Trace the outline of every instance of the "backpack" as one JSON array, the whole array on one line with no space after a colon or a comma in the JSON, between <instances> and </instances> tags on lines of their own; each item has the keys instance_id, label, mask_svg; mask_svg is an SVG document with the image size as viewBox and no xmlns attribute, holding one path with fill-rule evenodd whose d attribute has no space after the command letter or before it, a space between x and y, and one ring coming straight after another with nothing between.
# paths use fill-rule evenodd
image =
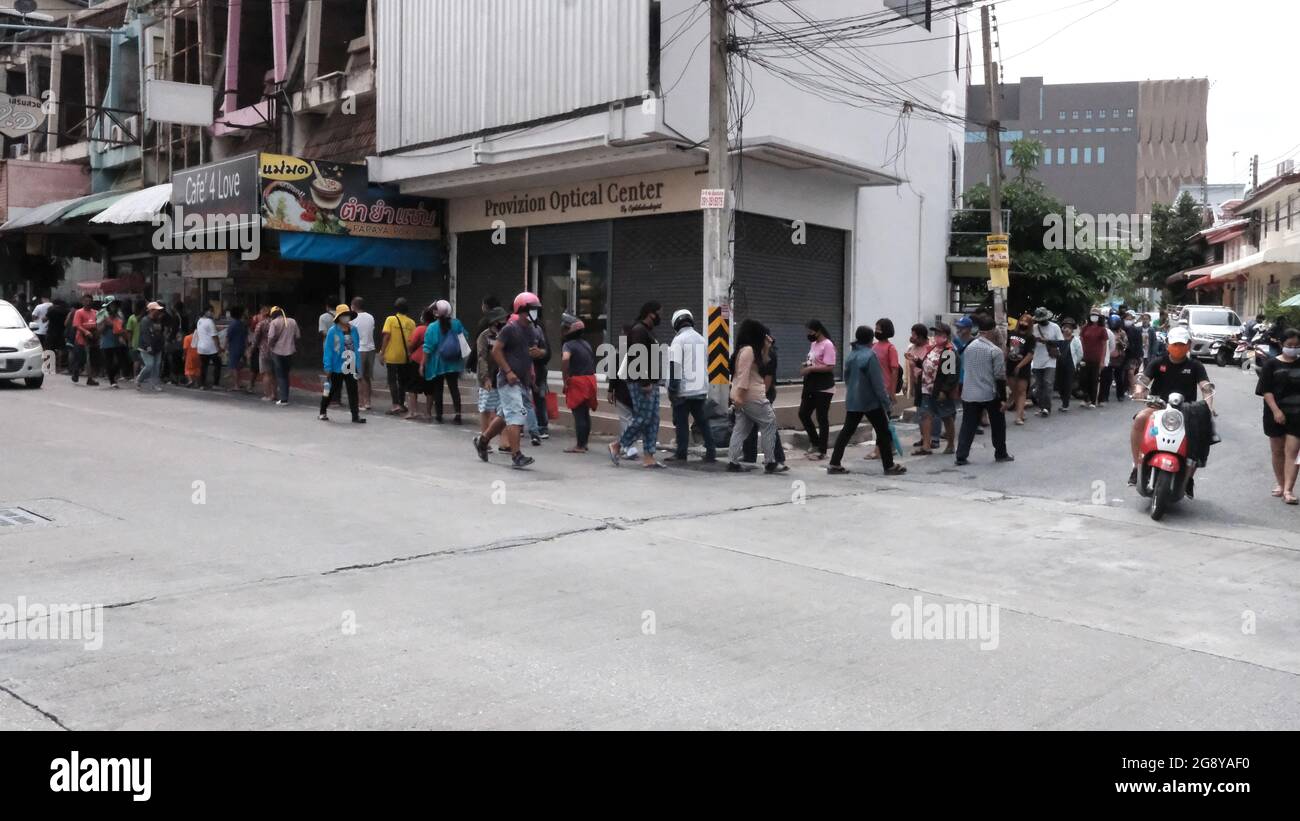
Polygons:
<instances>
[{"instance_id":1,"label":"backpack","mask_svg":"<svg viewBox=\"0 0 1300 821\"><path fill-rule=\"evenodd\" d=\"M463 359L460 343L459 334L454 332L454 328L446 334L439 344L437 350L437 354L442 361L450 363L455 363Z\"/></svg>"},{"instance_id":2,"label":"backpack","mask_svg":"<svg viewBox=\"0 0 1300 821\"><path fill-rule=\"evenodd\" d=\"M959 386L959 355L954 348L949 348L941 353L939 367L935 376L932 395L937 399L950 399Z\"/></svg>"}]
</instances>

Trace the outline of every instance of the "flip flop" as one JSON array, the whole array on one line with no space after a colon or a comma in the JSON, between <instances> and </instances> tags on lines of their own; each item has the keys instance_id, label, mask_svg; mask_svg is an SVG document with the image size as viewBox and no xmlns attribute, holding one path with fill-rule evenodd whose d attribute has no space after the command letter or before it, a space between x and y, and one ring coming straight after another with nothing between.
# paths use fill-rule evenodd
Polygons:
<instances>
[{"instance_id":1,"label":"flip flop","mask_svg":"<svg viewBox=\"0 0 1300 821\"><path fill-rule=\"evenodd\" d=\"M933 451L926 449L922 448L918 448L913 450L910 455L915 456L926 456L933 455Z\"/></svg>"},{"instance_id":2,"label":"flip flop","mask_svg":"<svg viewBox=\"0 0 1300 821\"><path fill-rule=\"evenodd\" d=\"M612 445L607 448L607 455L616 468L620 466L620 461L618 452L616 449L617 445Z\"/></svg>"},{"instance_id":3,"label":"flip flop","mask_svg":"<svg viewBox=\"0 0 1300 821\"><path fill-rule=\"evenodd\" d=\"M1271 495L1276 498L1281 498L1284 492L1281 486L1277 486L1272 490Z\"/></svg>"},{"instance_id":4,"label":"flip flop","mask_svg":"<svg viewBox=\"0 0 1300 821\"><path fill-rule=\"evenodd\" d=\"M1293 495L1287 494L1285 497L1285 504L1293 506L1300 505L1300 499Z\"/></svg>"}]
</instances>

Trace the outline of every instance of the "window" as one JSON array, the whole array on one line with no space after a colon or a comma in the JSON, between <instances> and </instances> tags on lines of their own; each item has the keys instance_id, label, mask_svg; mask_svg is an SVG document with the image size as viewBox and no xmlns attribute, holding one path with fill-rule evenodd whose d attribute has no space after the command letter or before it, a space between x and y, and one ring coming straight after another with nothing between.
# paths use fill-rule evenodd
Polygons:
<instances>
[{"instance_id":1,"label":"window","mask_svg":"<svg viewBox=\"0 0 1300 821\"><path fill-rule=\"evenodd\" d=\"M1280 202L1275 205L1274 212L1274 230L1279 231L1281 227L1280 223L1281 213L1281 204Z\"/></svg>"},{"instance_id":2,"label":"window","mask_svg":"<svg viewBox=\"0 0 1300 821\"><path fill-rule=\"evenodd\" d=\"M1111 127L1110 130L1111 133L1118 133L1120 129L1117 127Z\"/></svg>"},{"instance_id":3,"label":"window","mask_svg":"<svg viewBox=\"0 0 1300 821\"><path fill-rule=\"evenodd\" d=\"M885 6L897 15L918 25L924 26L928 31L931 27L931 12L932 0L885 0Z\"/></svg>"},{"instance_id":4,"label":"window","mask_svg":"<svg viewBox=\"0 0 1300 821\"><path fill-rule=\"evenodd\" d=\"M1029 132L1030 135L1035 135L1039 132L1035 129L1030 129Z\"/></svg>"},{"instance_id":5,"label":"window","mask_svg":"<svg viewBox=\"0 0 1300 821\"><path fill-rule=\"evenodd\" d=\"M1079 133L1079 129L1075 128L1068 129L1070 134L1075 134Z\"/></svg>"},{"instance_id":6,"label":"window","mask_svg":"<svg viewBox=\"0 0 1300 821\"><path fill-rule=\"evenodd\" d=\"M1083 133L1088 134L1092 133L1093 130L1090 128L1085 128L1081 131L1083 131Z\"/></svg>"},{"instance_id":7,"label":"window","mask_svg":"<svg viewBox=\"0 0 1300 821\"><path fill-rule=\"evenodd\" d=\"M1044 149L1043 162L1044 165L1048 166L1052 165L1052 159L1053 153L1051 148Z\"/></svg>"},{"instance_id":8,"label":"window","mask_svg":"<svg viewBox=\"0 0 1300 821\"><path fill-rule=\"evenodd\" d=\"M1060 111L1059 114L1059 120L1061 121L1065 121L1066 119L1066 112L1064 111Z\"/></svg>"},{"instance_id":9,"label":"window","mask_svg":"<svg viewBox=\"0 0 1300 821\"><path fill-rule=\"evenodd\" d=\"M950 200L954 208L959 205L960 195L960 179L959 156L956 148L950 146Z\"/></svg>"},{"instance_id":10,"label":"window","mask_svg":"<svg viewBox=\"0 0 1300 821\"><path fill-rule=\"evenodd\" d=\"M1120 110L1118 109L1113 109L1112 111L1112 115L1114 119L1118 119L1120 116Z\"/></svg>"},{"instance_id":11,"label":"window","mask_svg":"<svg viewBox=\"0 0 1300 821\"><path fill-rule=\"evenodd\" d=\"M1084 150L1083 160L1084 164L1092 164L1092 147L1085 147Z\"/></svg>"},{"instance_id":12,"label":"window","mask_svg":"<svg viewBox=\"0 0 1300 821\"><path fill-rule=\"evenodd\" d=\"M1010 167L1012 163L1012 149L1006 149L1005 154L1005 166Z\"/></svg>"},{"instance_id":13,"label":"window","mask_svg":"<svg viewBox=\"0 0 1300 821\"><path fill-rule=\"evenodd\" d=\"M1065 133L1065 129L1057 129L1056 128L1055 133L1059 135Z\"/></svg>"},{"instance_id":14,"label":"window","mask_svg":"<svg viewBox=\"0 0 1300 821\"><path fill-rule=\"evenodd\" d=\"M1289 231L1293 227L1292 220L1294 209L1292 202L1294 198L1293 196L1288 196L1287 217L1287 227Z\"/></svg>"},{"instance_id":15,"label":"window","mask_svg":"<svg viewBox=\"0 0 1300 821\"><path fill-rule=\"evenodd\" d=\"M1070 165L1078 165L1078 148L1073 146L1070 150Z\"/></svg>"},{"instance_id":16,"label":"window","mask_svg":"<svg viewBox=\"0 0 1300 821\"><path fill-rule=\"evenodd\" d=\"M1057 148L1057 165L1065 165L1065 148Z\"/></svg>"},{"instance_id":17,"label":"window","mask_svg":"<svg viewBox=\"0 0 1300 821\"><path fill-rule=\"evenodd\" d=\"M1105 163L1105 147L1103 146L1097 148L1097 162L1099 165Z\"/></svg>"},{"instance_id":18,"label":"window","mask_svg":"<svg viewBox=\"0 0 1300 821\"><path fill-rule=\"evenodd\" d=\"M1093 111L1088 109L1085 113L1085 119L1091 120L1093 117Z\"/></svg>"},{"instance_id":19,"label":"window","mask_svg":"<svg viewBox=\"0 0 1300 821\"><path fill-rule=\"evenodd\" d=\"M1106 119L1107 115L1107 110L1103 109L1102 109L1100 110L1099 111L1099 119Z\"/></svg>"},{"instance_id":20,"label":"window","mask_svg":"<svg viewBox=\"0 0 1300 821\"><path fill-rule=\"evenodd\" d=\"M1079 111L1075 109L1072 113L1072 119L1077 120L1079 119Z\"/></svg>"},{"instance_id":21,"label":"window","mask_svg":"<svg viewBox=\"0 0 1300 821\"><path fill-rule=\"evenodd\" d=\"M1127 111L1127 117L1130 119L1134 118L1135 114L1135 109L1129 108Z\"/></svg>"}]
</instances>

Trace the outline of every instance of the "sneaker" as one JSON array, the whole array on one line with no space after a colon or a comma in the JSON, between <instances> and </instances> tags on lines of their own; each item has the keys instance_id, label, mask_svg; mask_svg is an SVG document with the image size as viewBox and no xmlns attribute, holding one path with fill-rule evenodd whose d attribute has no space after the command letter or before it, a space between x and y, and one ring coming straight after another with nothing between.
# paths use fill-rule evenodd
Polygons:
<instances>
[{"instance_id":1,"label":"sneaker","mask_svg":"<svg viewBox=\"0 0 1300 821\"><path fill-rule=\"evenodd\" d=\"M550 437L548 432L543 431L538 434L538 438L542 440L548 440Z\"/></svg>"},{"instance_id":2,"label":"sneaker","mask_svg":"<svg viewBox=\"0 0 1300 821\"><path fill-rule=\"evenodd\" d=\"M365 418L359 417L355 417L351 420L353 424L365 424L369 421Z\"/></svg>"},{"instance_id":3,"label":"sneaker","mask_svg":"<svg viewBox=\"0 0 1300 821\"><path fill-rule=\"evenodd\" d=\"M1138 471L1135 466L1132 470L1128 479L1128 487L1136 487L1138 480Z\"/></svg>"},{"instance_id":4,"label":"sneaker","mask_svg":"<svg viewBox=\"0 0 1300 821\"><path fill-rule=\"evenodd\" d=\"M1067 407L1063 407L1059 409L1061 413L1068 413L1070 409Z\"/></svg>"},{"instance_id":5,"label":"sneaker","mask_svg":"<svg viewBox=\"0 0 1300 821\"><path fill-rule=\"evenodd\" d=\"M731 473L741 473L748 472L739 463L729 462L726 469L726 472Z\"/></svg>"},{"instance_id":6,"label":"sneaker","mask_svg":"<svg viewBox=\"0 0 1300 821\"><path fill-rule=\"evenodd\" d=\"M512 458L512 468L519 469L527 468L535 462L533 458L520 453Z\"/></svg>"},{"instance_id":7,"label":"sneaker","mask_svg":"<svg viewBox=\"0 0 1300 821\"><path fill-rule=\"evenodd\" d=\"M1005 463L1014 462L1016 458L1012 455L1008 454L1007 455L995 457L995 461L999 463Z\"/></svg>"},{"instance_id":8,"label":"sneaker","mask_svg":"<svg viewBox=\"0 0 1300 821\"><path fill-rule=\"evenodd\" d=\"M535 447L540 447L542 443L540 436L531 436L531 444Z\"/></svg>"},{"instance_id":9,"label":"sneaker","mask_svg":"<svg viewBox=\"0 0 1300 821\"><path fill-rule=\"evenodd\" d=\"M275 404L278 407L284 407L289 405L288 401L284 401L280 400L282 401L276 401Z\"/></svg>"},{"instance_id":10,"label":"sneaker","mask_svg":"<svg viewBox=\"0 0 1300 821\"><path fill-rule=\"evenodd\" d=\"M323 413L318 415L318 421L328 422L330 421L327 415Z\"/></svg>"},{"instance_id":11,"label":"sneaker","mask_svg":"<svg viewBox=\"0 0 1300 821\"><path fill-rule=\"evenodd\" d=\"M483 440L482 434L474 436L473 444L479 459L484 462L488 462L490 457L489 445Z\"/></svg>"},{"instance_id":12,"label":"sneaker","mask_svg":"<svg viewBox=\"0 0 1300 821\"><path fill-rule=\"evenodd\" d=\"M115 383L110 383L109 388L112 389L120 389L120 385L118 383L114 382Z\"/></svg>"},{"instance_id":13,"label":"sneaker","mask_svg":"<svg viewBox=\"0 0 1300 821\"><path fill-rule=\"evenodd\" d=\"M784 473L790 470L789 466L784 463L772 463L765 465L764 469L765 473L771 475Z\"/></svg>"},{"instance_id":14,"label":"sneaker","mask_svg":"<svg viewBox=\"0 0 1300 821\"><path fill-rule=\"evenodd\" d=\"M839 465L831 465L827 467L827 475L844 475L850 473L847 469Z\"/></svg>"},{"instance_id":15,"label":"sneaker","mask_svg":"<svg viewBox=\"0 0 1300 821\"><path fill-rule=\"evenodd\" d=\"M97 380L91 379L87 379L86 384L87 387L96 387L100 384Z\"/></svg>"},{"instance_id":16,"label":"sneaker","mask_svg":"<svg viewBox=\"0 0 1300 821\"><path fill-rule=\"evenodd\" d=\"M969 460L964 458L957 458L955 461L955 466L961 467L969 465Z\"/></svg>"},{"instance_id":17,"label":"sneaker","mask_svg":"<svg viewBox=\"0 0 1300 821\"><path fill-rule=\"evenodd\" d=\"M458 425L462 425L463 423L462 416L458 414L453 417L453 424Z\"/></svg>"}]
</instances>

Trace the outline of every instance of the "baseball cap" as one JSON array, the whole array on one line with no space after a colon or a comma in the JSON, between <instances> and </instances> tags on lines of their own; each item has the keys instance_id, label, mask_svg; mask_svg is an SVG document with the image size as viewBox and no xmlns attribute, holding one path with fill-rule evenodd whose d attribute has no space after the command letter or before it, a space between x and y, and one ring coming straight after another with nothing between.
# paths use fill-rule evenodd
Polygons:
<instances>
[{"instance_id":1,"label":"baseball cap","mask_svg":"<svg viewBox=\"0 0 1300 821\"><path fill-rule=\"evenodd\" d=\"M968 316L963 316L954 323L957 328L968 329L974 326L973 320Z\"/></svg>"},{"instance_id":2,"label":"baseball cap","mask_svg":"<svg viewBox=\"0 0 1300 821\"><path fill-rule=\"evenodd\" d=\"M1186 327L1175 327L1169 331L1167 339L1168 344L1181 344L1185 345L1190 343L1190 333Z\"/></svg>"}]
</instances>

